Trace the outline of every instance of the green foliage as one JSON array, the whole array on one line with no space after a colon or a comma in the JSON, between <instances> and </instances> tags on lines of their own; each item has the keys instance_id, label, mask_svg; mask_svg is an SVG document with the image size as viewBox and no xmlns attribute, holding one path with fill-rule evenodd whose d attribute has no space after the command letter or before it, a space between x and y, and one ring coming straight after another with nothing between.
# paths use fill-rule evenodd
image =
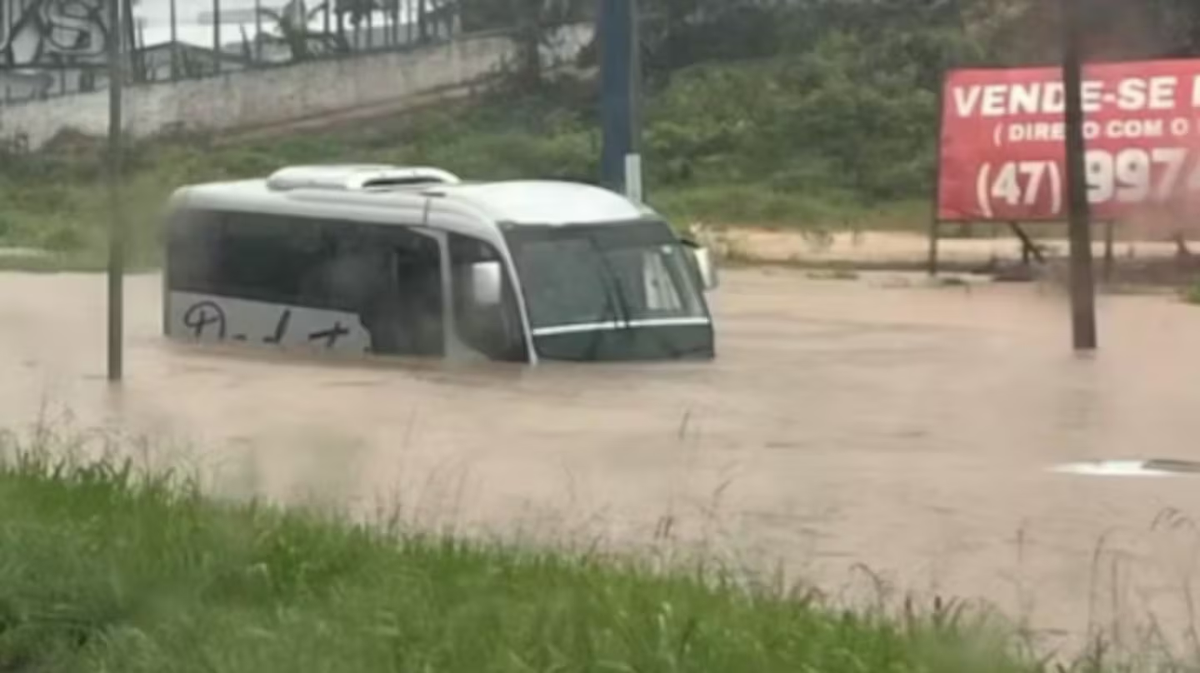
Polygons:
<instances>
[{"instance_id":1,"label":"green foliage","mask_svg":"<svg viewBox=\"0 0 1200 673\"><path fill-rule=\"evenodd\" d=\"M826 608L811 597L742 581L733 575L677 569L663 574L638 561L588 554L481 544L365 527L313 512L284 512L257 504L226 505L204 500L195 483L172 475L147 474L122 461L85 462L50 457L55 444L22 448L0 439L0 509L0 670L156 672L389 671L496 672L561 671L796 671L930 673L1035 671L1037 666L1015 654L1009 634L986 614L941 604L925 614L852 613Z\"/></svg>"},{"instance_id":2,"label":"green foliage","mask_svg":"<svg viewBox=\"0 0 1200 673\"><path fill-rule=\"evenodd\" d=\"M647 132L647 159L661 183L767 183L780 190L829 191L854 195L868 202L906 197L927 188L933 164L933 127L928 120L936 116L936 95L915 85L913 73L883 71L862 56L863 46L856 38L836 33L825 37L812 52L798 56L731 66L712 66L684 71L651 107Z\"/></svg>"}]
</instances>

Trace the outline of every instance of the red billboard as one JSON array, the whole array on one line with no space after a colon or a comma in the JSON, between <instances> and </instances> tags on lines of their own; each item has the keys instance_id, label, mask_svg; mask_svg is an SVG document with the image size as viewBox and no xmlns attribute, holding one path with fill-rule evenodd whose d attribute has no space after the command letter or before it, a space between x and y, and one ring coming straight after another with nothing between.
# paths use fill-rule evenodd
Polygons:
<instances>
[{"instance_id":1,"label":"red billboard","mask_svg":"<svg viewBox=\"0 0 1200 673\"><path fill-rule=\"evenodd\" d=\"M1067 206L1064 140L1064 89L1059 68L1029 68L1025 69L966 69L949 72L944 85L940 144L937 216L941 221L1041 221L1065 219ZM1094 220L1122 220L1138 214L1169 213L1173 219L1189 214L1200 214L1200 60L1171 60L1088 65L1084 71L1082 93L1085 115L1086 173Z\"/></svg>"}]
</instances>

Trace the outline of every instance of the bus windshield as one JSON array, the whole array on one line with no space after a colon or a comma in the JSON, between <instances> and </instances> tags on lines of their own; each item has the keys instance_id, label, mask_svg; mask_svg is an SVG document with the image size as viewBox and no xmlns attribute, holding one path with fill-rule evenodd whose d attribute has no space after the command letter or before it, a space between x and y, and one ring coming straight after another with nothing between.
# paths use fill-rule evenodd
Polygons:
<instances>
[{"instance_id":1,"label":"bus windshield","mask_svg":"<svg viewBox=\"0 0 1200 673\"><path fill-rule=\"evenodd\" d=\"M690 255L664 221L643 220L624 223L552 227L522 226L505 230L520 277L535 338L645 329L692 328L711 329L708 311ZM611 357L625 357L637 354L615 354Z\"/></svg>"}]
</instances>

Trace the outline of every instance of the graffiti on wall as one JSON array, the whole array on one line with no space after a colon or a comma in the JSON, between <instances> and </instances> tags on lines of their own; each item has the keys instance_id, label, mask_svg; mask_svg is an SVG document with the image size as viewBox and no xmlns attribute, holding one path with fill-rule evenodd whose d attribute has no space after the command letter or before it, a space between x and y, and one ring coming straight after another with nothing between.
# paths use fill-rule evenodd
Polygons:
<instances>
[{"instance_id":1,"label":"graffiti on wall","mask_svg":"<svg viewBox=\"0 0 1200 673\"><path fill-rule=\"evenodd\" d=\"M35 69L65 67L75 68L104 65L109 36L113 33L108 18L108 2L118 0L0 0L0 69Z\"/></svg>"}]
</instances>

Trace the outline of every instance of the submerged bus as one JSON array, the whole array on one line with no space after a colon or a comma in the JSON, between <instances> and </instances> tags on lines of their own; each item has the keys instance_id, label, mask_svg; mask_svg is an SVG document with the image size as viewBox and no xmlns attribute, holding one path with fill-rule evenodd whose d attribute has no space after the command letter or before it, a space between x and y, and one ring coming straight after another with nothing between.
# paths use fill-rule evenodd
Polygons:
<instances>
[{"instance_id":1,"label":"submerged bus","mask_svg":"<svg viewBox=\"0 0 1200 673\"><path fill-rule=\"evenodd\" d=\"M704 293L716 287L716 270L708 250L680 237L651 209L605 189L585 184L553 181L468 182L437 168L373 165L288 166L265 178L185 186L173 193L167 211L162 330L169 339L197 343L224 343L343 354L435 358L473 358L535 364L541 361L627 361L715 358L714 325Z\"/></svg>"}]
</instances>

